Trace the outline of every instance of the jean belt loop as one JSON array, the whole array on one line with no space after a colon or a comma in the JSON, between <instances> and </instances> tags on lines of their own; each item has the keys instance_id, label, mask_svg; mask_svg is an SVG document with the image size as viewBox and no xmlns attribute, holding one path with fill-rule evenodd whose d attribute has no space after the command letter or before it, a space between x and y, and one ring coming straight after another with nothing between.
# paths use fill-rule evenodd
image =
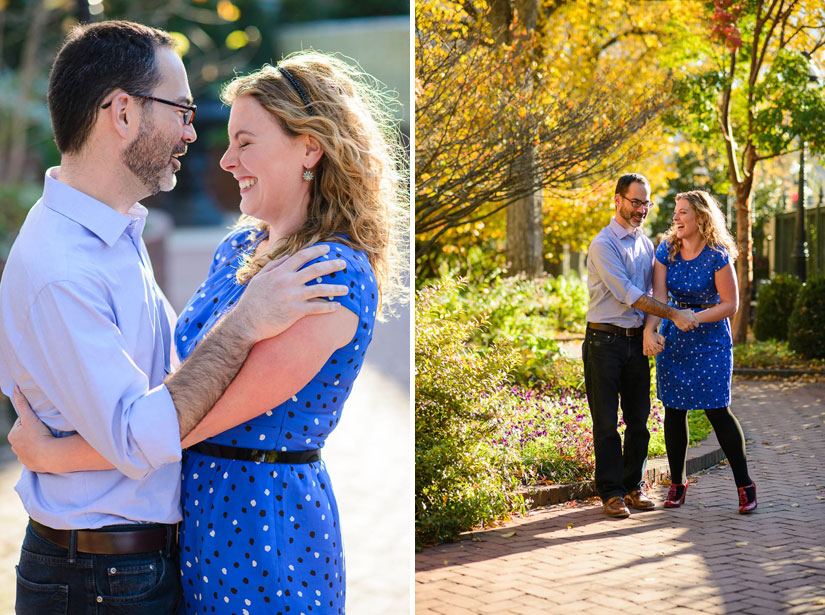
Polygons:
<instances>
[{"instance_id":1,"label":"jean belt loop","mask_svg":"<svg viewBox=\"0 0 825 615\"><path fill-rule=\"evenodd\" d=\"M172 553L173 544L175 537L175 530L177 526L173 524L166 525L166 545L164 555L166 558L170 558Z\"/></svg>"},{"instance_id":2,"label":"jean belt loop","mask_svg":"<svg viewBox=\"0 0 825 615\"><path fill-rule=\"evenodd\" d=\"M77 530L71 530L69 534L69 541L67 562L70 564L76 563L77 551Z\"/></svg>"}]
</instances>

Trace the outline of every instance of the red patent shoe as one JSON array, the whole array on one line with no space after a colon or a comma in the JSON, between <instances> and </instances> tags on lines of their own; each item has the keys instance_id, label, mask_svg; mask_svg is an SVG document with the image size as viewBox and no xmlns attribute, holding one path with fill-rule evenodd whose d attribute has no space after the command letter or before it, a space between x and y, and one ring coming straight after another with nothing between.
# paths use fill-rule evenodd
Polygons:
<instances>
[{"instance_id":1,"label":"red patent shoe","mask_svg":"<svg viewBox=\"0 0 825 615\"><path fill-rule=\"evenodd\" d=\"M748 514L757 508L757 502L755 485L752 481L751 485L738 488L739 500L739 514Z\"/></svg>"},{"instance_id":2,"label":"red patent shoe","mask_svg":"<svg viewBox=\"0 0 825 615\"><path fill-rule=\"evenodd\" d=\"M683 484L671 484L668 492L668 496L664 502L664 508L678 508L684 503L687 489L689 485L689 481Z\"/></svg>"}]
</instances>

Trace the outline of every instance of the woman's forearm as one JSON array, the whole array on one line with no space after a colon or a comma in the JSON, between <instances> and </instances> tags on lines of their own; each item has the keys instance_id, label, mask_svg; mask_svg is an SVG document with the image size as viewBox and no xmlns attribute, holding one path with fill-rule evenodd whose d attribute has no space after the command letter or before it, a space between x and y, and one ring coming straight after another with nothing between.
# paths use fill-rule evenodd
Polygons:
<instances>
[{"instance_id":1,"label":"woman's forearm","mask_svg":"<svg viewBox=\"0 0 825 615\"><path fill-rule=\"evenodd\" d=\"M62 473L82 471L107 470L113 469L116 467L104 457L79 435L75 434L67 437L55 438L48 443L48 450L36 455L44 469L35 471L50 473Z\"/></svg>"},{"instance_id":2,"label":"woman's forearm","mask_svg":"<svg viewBox=\"0 0 825 615\"><path fill-rule=\"evenodd\" d=\"M711 308L696 312L697 321L701 323L708 323L720 321L733 316L736 312L738 306L733 302L722 302Z\"/></svg>"}]
</instances>

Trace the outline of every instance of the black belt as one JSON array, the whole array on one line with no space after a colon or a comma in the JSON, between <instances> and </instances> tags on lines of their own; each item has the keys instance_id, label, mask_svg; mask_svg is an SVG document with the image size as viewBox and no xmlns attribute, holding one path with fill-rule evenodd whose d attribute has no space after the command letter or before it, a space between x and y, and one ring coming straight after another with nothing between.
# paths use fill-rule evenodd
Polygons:
<instances>
[{"instance_id":1,"label":"black belt","mask_svg":"<svg viewBox=\"0 0 825 615\"><path fill-rule=\"evenodd\" d=\"M707 304L693 304L680 302L673 300L676 306L685 309L702 309L714 307L719 303Z\"/></svg>"},{"instance_id":2,"label":"black belt","mask_svg":"<svg viewBox=\"0 0 825 615\"><path fill-rule=\"evenodd\" d=\"M254 462L300 464L315 462L321 459L321 449L301 451L279 451L244 448L204 442L200 442L188 448L188 450L215 457Z\"/></svg>"},{"instance_id":3,"label":"black belt","mask_svg":"<svg viewBox=\"0 0 825 615\"><path fill-rule=\"evenodd\" d=\"M51 528L30 518L29 522L33 530L41 537L61 547L83 553L115 555L143 553L167 549L174 543L177 526L160 524L128 525L129 529L117 530L117 526L95 530L62 530Z\"/></svg>"},{"instance_id":4,"label":"black belt","mask_svg":"<svg viewBox=\"0 0 825 615\"><path fill-rule=\"evenodd\" d=\"M643 330L643 327L631 328L624 328L609 324L603 323L595 323L587 322L587 328L621 335L629 337L634 337L642 334Z\"/></svg>"}]
</instances>

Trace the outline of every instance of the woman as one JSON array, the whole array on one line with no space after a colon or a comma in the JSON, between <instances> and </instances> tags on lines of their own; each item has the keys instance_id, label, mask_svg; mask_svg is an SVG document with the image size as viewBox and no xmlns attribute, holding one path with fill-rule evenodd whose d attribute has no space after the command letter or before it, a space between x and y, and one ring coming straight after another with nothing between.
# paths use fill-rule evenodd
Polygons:
<instances>
[{"instance_id":1,"label":"woman","mask_svg":"<svg viewBox=\"0 0 825 615\"><path fill-rule=\"evenodd\" d=\"M661 318L649 315L645 323L644 338L645 354L656 355L658 395L665 407L664 430L672 483L664 507L675 508L684 503L688 486L685 465L688 443L688 410L703 408L713 427L719 442L729 461L739 493L739 513L751 513L757 506L755 484L748 474L744 437L740 426L730 409L730 394L732 371L732 342L729 319L738 309L737 281L732 264L737 255L736 246L727 230L721 211L711 195L701 190L677 194L672 226L656 250L653 278L654 299L680 307L694 310L700 326L690 331L680 331L670 320L665 320L660 333L656 332Z\"/></svg>"},{"instance_id":2,"label":"woman","mask_svg":"<svg viewBox=\"0 0 825 615\"><path fill-rule=\"evenodd\" d=\"M348 309L302 319L283 334L258 344L231 385L204 420L184 440L182 499L184 517L179 536L185 613L344 613L345 575L337 507L320 449L340 419L342 406L361 367L381 302L397 290L396 215L404 196L397 169L398 142L381 97L348 64L327 55L307 51L228 83L221 97L231 107L228 148L220 163L239 183L242 216L236 228L218 246L207 278L189 302L176 324L175 339L179 356L184 360L213 325L236 304L248 280L269 262L313 244L329 243L331 256L345 259L347 268L329 277L351 288L349 295L335 299ZM51 460L48 471L65 471L67 460Z\"/></svg>"}]
</instances>

